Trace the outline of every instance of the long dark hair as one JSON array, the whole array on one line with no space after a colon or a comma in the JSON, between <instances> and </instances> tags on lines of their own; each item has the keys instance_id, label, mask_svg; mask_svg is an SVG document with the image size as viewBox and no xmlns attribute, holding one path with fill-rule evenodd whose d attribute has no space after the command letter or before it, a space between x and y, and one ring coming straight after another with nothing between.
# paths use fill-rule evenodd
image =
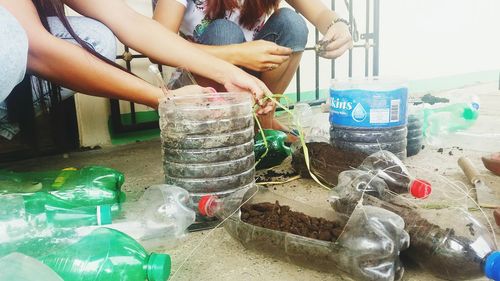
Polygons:
<instances>
[{"instance_id":1,"label":"long dark hair","mask_svg":"<svg viewBox=\"0 0 500 281\"><path fill-rule=\"evenodd\" d=\"M248 29L252 29L255 25L257 21L262 15L271 13L273 11L277 10L279 6L280 0L250 0L244 1L242 7L240 7L237 0L207 0L206 5L206 13L210 19L216 19L225 17L225 12L238 8L241 8L241 11L239 22L240 24Z\"/></svg>"}]
</instances>

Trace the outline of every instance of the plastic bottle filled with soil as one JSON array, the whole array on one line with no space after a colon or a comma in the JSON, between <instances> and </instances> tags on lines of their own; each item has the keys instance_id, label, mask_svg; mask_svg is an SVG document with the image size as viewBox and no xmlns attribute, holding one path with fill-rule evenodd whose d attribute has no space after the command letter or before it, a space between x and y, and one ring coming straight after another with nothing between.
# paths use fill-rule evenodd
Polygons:
<instances>
[{"instance_id":1,"label":"plastic bottle filled with soil","mask_svg":"<svg viewBox=\"0 0 500 281\"><path fill-rule=\"evenodd\" d=\"M411 244L409 248L401 253L417 264L437 277L449 280L467 280L486 276L495 280L499 280L500 274L500 255L491 234L475 219L468 213L459 209L426 210L415 205L411 205L401 197L383 196L388 189L385 181L366 172L355 170L342 172L339 177L339 184L330 197L330 201L335 211L342 213L349 213L359 207L360 203L385 209L395 213L402 217L405 223L405 229L410 235Z\"/></svg>"},{"instance_id":2,"label":"plastic bottle filled with soil","mask_svg":"<svg viewBox=\"0 0 500 281\"><path fill-rule=\"evenodd\" d=\"M0 258L0 268L2 269L0 272L0 281L15 281L19 280L26 281L63 281L54 271L42 263L37 260L25 255L18 253L13 253Z\"/></svg>"},{"instance_id":3,"label":"plastic bottle filled with soil","mask_svg":"<svg viewBox=\"0 0 500 281\"><path fill-rule=\"evenodd\" d=\"M195 220L195 212L189 208L190 198L187 191L179 187L163 185L149 187L138 201L123 203L118 210L113 210L109 205L74 208L47 208L44 214L28 215L23 208L23 198L20 196L0 199L0 204L11 210L0 213L0 243L0 254L28 244L33 240L39 239L49 239L53 236L66 236L65 240L77 240L94 230L96 227L104 225L109 228L115 229L125 233L138 241L147 249L152 249L162 246L169 246L184 236L187 229Z\"/></svg>"},{"instance_id":4,"label":"plastic bottle filled with soil","mask_svg":"<svg viewBox=\"0 0 500 281\"><path fill-rule=\"evenodd\" d=\"M406 158L407 134L407 108L408 90L404 82L375 77L373 78L338 80L334 80L330 89L330 109L331 143L340 149L359 151L370 154L380 150L389 150L402 159Z\"/></svg>"},{"instance_id":5,"label":"plastic bottle filled with soil","mask_svg":"<svg viewBox=\"0 0 500 281\"><path fill-rule=\"evenodd\" d=\"M99 166L88 166L81 169L71 168L67 168L60 171L19 173L4 171L0 171L0 194L11 194L9 193L23 194L32 204L26 208L38 209L37 204L45 205L50 204L50 201L61 202L77 207L82 206L92 206L102 204L113 204L124 200L124 194L121 190L121 187L124 182L124 178L123 174L113 169ZM27 198L33 196L33 200Z\"/></svg>"},{"instance_id":6,"label":"plastic bottle filled with soil","mask_svg":"<svg viewBox=\"0 0 500 281\"><path fill-rule=\"evenodd\" d=\"M180 96L162 100L159 107L164 169L166 183L182 187L189 192L195 206L204 195L227 196L254 183L255 164L254 143L253 99L250 95L239 93L223 93L201 94L194 93L190 95Z\"/></svg>"},{"instance_id":7,"label":"plastic bottle filled with soil","mask_svg":"<svg viewBox=\"0 0 500 281\"><path fill-rule=\"evenodd\" d=\"M431 194L431 184L423 179L417 179L412 176L402 161L391 152L382 150L372 154L365 159L359 167L359 169L367 171L376 175L381 178L386 182L389 189L390 190L397 193L409 193L416 198L425 198Z\"/></svg>"},{"instance_id":8,"label":"plastic bottle filled with soil","mask_svg":"<svg viewBox=\"0 0 500 281\"><path fill-rule=\"evenodd\" d=\"M105 228L99 228L75 243L69 244L62 238L47 245L41 241L34 241L29 248L19 249L19 252L37 259L49 267L65 280L120 281L135 281L139 280L164 281L169 277L171 264L170 258L167 254L148 253L140 244L130 237L118 231Z\"/></svg>"},{"instance_id":9,"label":"plastic bottle filled with soil","mask_svg":"<svg viewBox=\"0 0 500 281\"><path fill-rule=\"evenodd\" d=\"M255 158L259 161L256 167L257 170L262 169L270 168L278 165L282 163L287 157L291 155L291 150L285 143L287 136L284 132L275 130L264 130L265 138L267 142L267 153L264 157L264 153L266 152L266 146L263 138L261 133L257 133L255 140L255 145L254 150L255 154Z\"/></svg>"},{"instance_id":10,"label":"plastic bottle filled with soil","mask_svg":"<svg viewBox=\"0 0 500 281\"><path fill-rule=\"evenodd\" d=\"M356 280L400 280L404 271L399 259L399 251L407 248L409 243L408 233L403 231L404 223L400 217L391 212L379 208L369 207L356 210L348 214L336 214L330 210L317 208L283 197L262 188L255 187L242 194L221 199L206 196L200 203L200 213L219 216L226 218L225 227L229 234L246 248L260 252L306 267L337 274L343 272Z\"/></svg>"}]
</instances>

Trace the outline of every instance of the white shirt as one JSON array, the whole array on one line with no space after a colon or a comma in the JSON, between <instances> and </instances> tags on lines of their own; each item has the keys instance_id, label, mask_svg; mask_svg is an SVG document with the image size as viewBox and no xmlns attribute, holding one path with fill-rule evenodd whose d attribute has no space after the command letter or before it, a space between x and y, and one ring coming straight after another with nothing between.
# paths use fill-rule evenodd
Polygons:
<instances>
[{"instance_id":1,"label":"white shirt","mask_svg":"<svg viewBox=\"0 0 500 281\"><path fill-rule=\"evenodd\" d=\"M199 38L205 29L211 22L212 20L208 19L205 12L206 4L206 0L175 0L186 7L184 17L179 30L182 35L189 40L197 42ZM236 9L231 11L226 11L226 14L224 18L233 22L240 26L247 41L253 41L256 34L260 31L266 20L266 13L256 21L255 27L250 30L239 24L240 9ZM244 0L239 0L241 6ZM254 1L256 0L249 0Z\"/></svg>"}]
</instances>

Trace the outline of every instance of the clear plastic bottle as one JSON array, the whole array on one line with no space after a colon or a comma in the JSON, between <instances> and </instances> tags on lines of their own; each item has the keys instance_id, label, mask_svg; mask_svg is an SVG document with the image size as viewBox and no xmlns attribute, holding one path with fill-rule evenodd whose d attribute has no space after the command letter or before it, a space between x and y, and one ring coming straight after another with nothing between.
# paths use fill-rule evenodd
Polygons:
<instances>
[{"instance_id":1,"label":"clear plastic bottle","mask_svg":"<svg viewBox=\"0 0 500 281\"><path fill-rule=\"evenodd\" d=\"M230 194L254 182L255 162L253 147L254 135L253 100L251 95L236 93L217 93L205 94L193 93L189 95L173 97L161 100L159 107L160 123L164 165L165 183L179 186L187 190L196 205L203 195L211 194L221 196Z\"/></svg>"},{"instance_id":2,"label":"clear plastic bottle","mask_svg":"<svg viewBox=\"0 0 500 281\"><path fill-rule=\"evenodd\" d=\"M343 213L348 213L358 208L360 203L389 210L402 217L405 223L405 230L409 233L411 242L410 247L401 253L437 277L449 280L465 280L485 276L499 281L500 273L500 255L493 239L484 226L482 225L468 213L459 209L426 210L413 206L409 206L407 201L399 197L386 196L388 187L385 181L366 172L357 170L344 171L339 176L339 184L336 188L336 192L331 194L330 201L335 211ZM447 220L438 220L439 216Z\"/></svg>"},{"instance_id":3,"label":"clear plastic bottle","mask_svg":"<svg viewBox=\"0 0 500 281\"><path fill-rule=\"evenodd\" d=\"M371 172L384 180L387 184L390 190L397 193L409 193L416 198L424 198L430 195L431 191L431 184L423 179L417 179L412 176L402 161L391 152L382 150L372 154L365 159L359 167L359 169Z\"/></svg>"},{"instance_id":4,"label":"clear plastic bottle","mask_svg":"<svg viewBox=\"0 0 500 281\"><path fill-rule=\"evenodd\" d=\"M307 267L336 274L340 271L345 273L356 280L372 280L385 281L400 280L404 272L399 256L400 251L406 249L409 244L409 238L407 233L403 231L404 223L400 217L391 212L376 207L366 207L360 208L348 214L337 214L327 209L316 208L281 196L265 189L254 187L246 193L219 199L212 196L204 197L200 203L200 213L211 216L215 215L227 219L224 225L229 234L246 248L261 252L283 260ZM332 224L332 233L334 225L339 226L339 237L328 241L312 238L288 232L266 228L243 221L242 212L239 208L242 202L246 204L267 203L274 203L281 212L291 210L310 216L310 219L305 218L306 223L314 224L314 220L326 220L325 224Z\"/></svg>"},{"instance_id":5,"label":"clear plastic bottle","mask_svg":"<svg viewBox=\"0 0 500 281\"><path fill-rule=\"evenodd\" d=\"M70 245L63 244L55 249L50 249L46 252L38 250L43 254L33 256L51 268L65 280L78 281L135 281L139 280L160 281L164 281L168 279L170 273L171 261L169 255L153 253L148 254L144 248L137 242L130 237L118 231L105 228L99 228L75 243ZM44 244L34 244L33 246L41 247L43 250Z\"/></svg>"},{"instance_id":6,"label":"clear plastic bottle","mask_svg":"<svg viewBox=\"0 0 500 281\"><path fill-rule=\"evenodd\" d=\"M29 244L33 240L50 239L51 236L62 237L68 241L75 241L101 225L123 232L142 243L148 249L152 249L158 246L168 246L184 236L187 229L195 220L195 212L189 208L190 198L187 191L179 187L166 185L158 185L148 188L139 201L123 203L119 210L113 210L109 205L75 208L48 208L45 213L41 213L35 216L27 214L23 207L23 198L19 196L11 196L0 200L1 205L5 212L0 212L0 243L0 254L8 252L23 245Z\"/></svg>"},{"instance_id":7,"label":"clear plastic bottle","mask_svg":"<svg viewBox=\"0 0 500 281\"><path fill-rule=\"evenodd\" d=\"M13 253L0 258L0 281L63 281L54 271L42 263L37 260L25 255L18 253Z\"/></svg>"},{"instance_id":8,"label":"clear plastic bottle","mask_svg":"<svg viewBox=\"0 0 500 281\"><path fill-rule=\"evenodd\" d=\"M440 138L441 140L451 133L468 129L473 125L479 116L480 103L477 97L473 96L467 101L454 103L444 106L433 108L425 108L423 111L423 134L427 141L432 144L436 144L440 142Z\"/></svg>"}]
</instances>

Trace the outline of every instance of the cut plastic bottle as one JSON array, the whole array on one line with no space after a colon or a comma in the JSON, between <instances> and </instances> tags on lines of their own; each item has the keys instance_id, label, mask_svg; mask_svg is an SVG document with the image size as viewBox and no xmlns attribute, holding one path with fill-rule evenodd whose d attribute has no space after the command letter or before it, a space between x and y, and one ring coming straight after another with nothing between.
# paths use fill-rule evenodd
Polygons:
<instances>
[{"instance_id":1,"label":"cut plastic bottle","mask_svg":"<svg viewBox=\"0 0 500 281\"><path fill-rule=\"evenodd\" d=\"M274 257L306 267L337 274L343 272L356 280L374 280L385 281L400 280L404 272L399 256L400 251L406 249L409 244L409 236L404 230L404 223L401 217L389 211L373 207L365 207L355 210L349 214L337 214L327 209L315 208L281 196L261 188L255 187L250 189L244 194L218 199L213 196L204 197L199 205L201 214L226 218L225 225L226 231L246 248L270 255ZM343 227L339 237L330 241L325 241L287 232L254 225L242 220L242 211L238 208L242 203L249 204L265 203L278 206L274 210L290 210L310 216L310 220L320 220L332 225L332 233L334 224Z\"/></svg>"},{"instance_id":2,"label":"cut plastic bottle","mask_svg":"<svg viewBox=\"0 0 500 281\"><path fill-rule=\"evenodd\" d=\"M401 253L423 268L438 277L448 280L467 280L486 276L495 280L499 280L500 274L500 255L491 234L475 219L468 213L460 209L424 210L415 206L409 206L408 202L399 197L386 196L389 187L385 181L367 172L358 170L343 171L339 176L339 183L335 191L331 194L330 201L335 211L342 213L349 213L359 207L360 203L381 208L392 211L402 217L405 223L405 229L410 235L411 244L409 248ZM437 221L437 217L446 217L446 220ZM439 216L435 212L439 212Z\"/></svg>"},{"instance_id":3,"label":"cut plastic bottle","mask_svg":"<svg viewBox=\"0 0 500 281\"><path fill-rule=\"evenodd\" d=\"M391 152L382 150L372 154L365 159L359 167L362 170L368 171L383 179L387 184L388 188L395 193L409 193L416 198L425 198L429 196L431 192L431 184L423 179L417 179L412 176L402 161Z\"/></svg>"}]
</instances>

